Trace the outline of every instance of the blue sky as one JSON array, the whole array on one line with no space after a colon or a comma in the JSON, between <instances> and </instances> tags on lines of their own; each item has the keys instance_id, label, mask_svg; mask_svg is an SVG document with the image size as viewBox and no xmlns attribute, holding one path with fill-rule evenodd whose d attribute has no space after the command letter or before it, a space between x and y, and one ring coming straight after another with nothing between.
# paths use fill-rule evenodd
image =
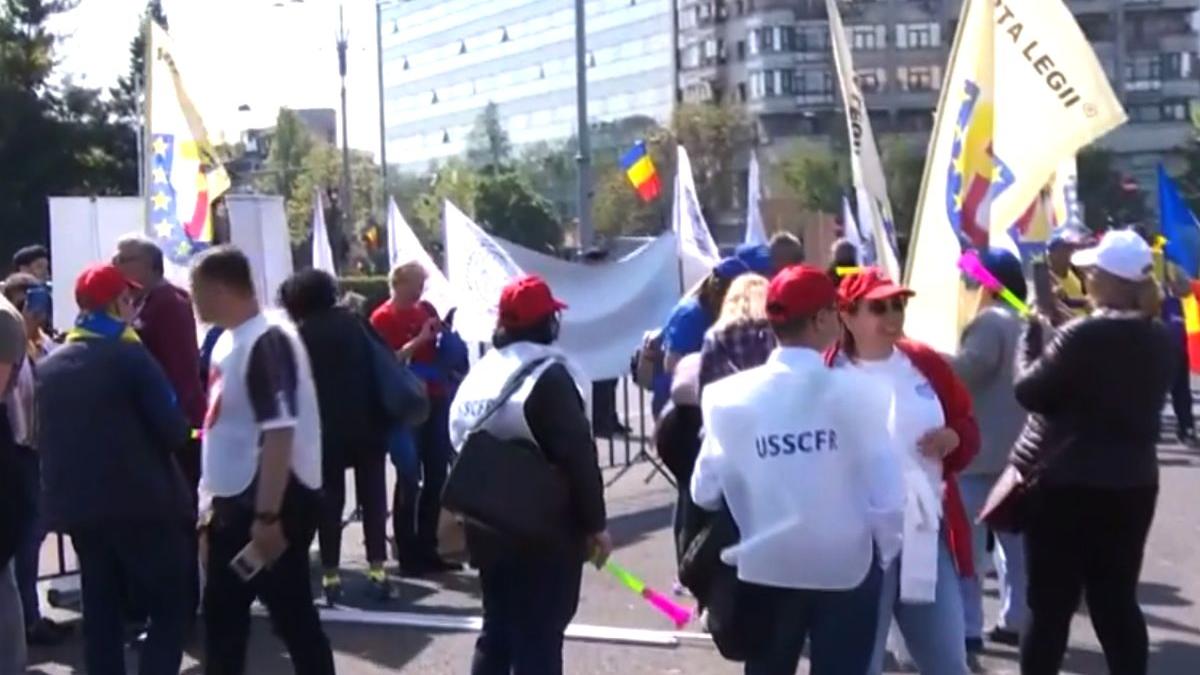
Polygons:
<instances>
[{"instance_id":1,"label":"blue sky","mask_svg":"<svg viewBox=\"0 0 1200 675\"><path fill-rule=\"evenodd\" d=\"M190 94L200 108L211 133L235 140L240 129L271 125L280 106L338 108L340 95L334 45L339 4L337 0L307 0L300 5L276 0L162 0ZM128 69L128 47L146 0L82 0L78 8L58 18L52 28L63 38L58 50L62 73L89 87L109 87ZM350 146L376 152L379 144L374 3L370 0L348 0L344 3L350 40L348 88ZM237 111L242 104L250 105L250 113Z\"/></svg>"}]
</instances>

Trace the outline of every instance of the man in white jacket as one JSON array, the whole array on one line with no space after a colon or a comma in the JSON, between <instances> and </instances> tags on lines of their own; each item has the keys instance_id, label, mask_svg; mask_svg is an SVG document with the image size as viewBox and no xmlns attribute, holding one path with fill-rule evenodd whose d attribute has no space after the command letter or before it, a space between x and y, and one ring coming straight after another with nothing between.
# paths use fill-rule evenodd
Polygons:
<instances>
[{"instance_id":1,"label":"man in white jacket","mask_svg":"<svg viewBox=\"0 0 1200 675\"><path fill-rule=\"evenodd\" d=\"M722 555L736 567L740 581L769 591L755 594L772 630L766 649L746 660L746 675L795 673L806 640L811 639L812 674L867 672L876 628L882 570L900 551L904 497L899 466L887 451L886 397L871 380L850 371L827 369L821 354L839 336L835 287L825 272L802 264L784 269L769 285L767 311L779 343L766 364L729 377L705 389L702 402L706 438L692 477L691 490L695 503L713 511L726 503L741 533L740 543Z\"/></svg>"}]
</instances>

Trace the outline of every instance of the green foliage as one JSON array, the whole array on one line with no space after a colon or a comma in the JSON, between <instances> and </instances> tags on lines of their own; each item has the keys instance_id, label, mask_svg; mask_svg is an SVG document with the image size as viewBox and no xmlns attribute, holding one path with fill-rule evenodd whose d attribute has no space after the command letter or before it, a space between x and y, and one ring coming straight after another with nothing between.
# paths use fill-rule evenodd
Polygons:
<instances>
[{"instance_id":1,"label":"green foliage","mask_svg":"<svg viewBox=\"0 0 1200 675\"><path fill-rule=\"evenodd\" d=\"M111 123L114 116L111 105L97 91L76 86L68 80L58 83L54 77L56 39L48 25L55 15L75 6L74 0L0 0L0 260L6 260L15 249L34 242L48 243L48 221L47 197L55 195L134 194L137 185L136 138L132 129Z\"/></svg>"},{"instance_id":2,"label":"green foliage","mask_svg":"<svg viewBox=\"0 0 1200 675\"><path fill-rule=\"evenodd\" d=\"M270 149L266 162L266 170L258 182L258 187L266 192L283 196L286 202L290 202L298 189L301 176L306 170L310 171L314 168L309 158L317 144L317 140L306 127L296 113L285 108L280 108ZM311 189L307 196L311 200Z\"/></svg>"},{"instance_id":3,"label":"green foliage","mask_svg":"<svg viewBox=\"0 0 1200 675\"><path fill-rule=\"evenodd\" d=\"M340 289L344 292L354 292L366 298L365 310L368 314L389 298L390 294L389 280L387 276L356 276L354 277L340 277L338 281Z\"/></svg>"},{"instance_id":4,"label":"green foliage","mask_svg":"<svg viewBox=\"0 0 1200 675\"><path fill-rule=\"evenodd\" d=\"M1175 179L1181 195L1187 203L1193 213L1200 213L1200 139L1194 138L1178 149L1183 166L1183 173Z\"/></svg>"},{"instance_id":5,"label":"green foliage","mask_svg":"<svg viewBox=\"0 0 1200 675\"><path fill-rule=\"evenodd\" d=\"M803 149L794 149L784 159L778 168L779 177L800 207L806 210L828 213L840 213L843 186L847 184L848 171L845 162L827 152L816 153Z\"/></svg>"},{"instance_id":6,"label":"green foliage","mask_svg":"<svg viewBox=\"0 0 1200 675\"><path fill-rule=\"evenodd\" d=\"M735 161L739 153L749 147L753 139L753 128L743 111L739 108L727 105L697 104L683 104L676 107L673 115L671 129L675 142L684 146L688 152L701 205L707 219L712 223L716 215L732 208L735 195L740 191L740 172L736 170ZM667 175L674 175L673 162Z\"/></svg>"},{"instance_id":7,"label":"green foliage","mask_svg":"<svg viewBox=\"0 0 1200 675\"><path fill-rule=\"evenodd\" d=\"M426 187L410 200L396 199L418 236L427 245L441 242L443 204L447 199L470 217L475 218L475 203L480 178L477 172L459 158L453 158L435 172L433 176L425 180Z\"/></svg>"},{"instance_id":8,"label":"green foliage","mask_svg":"<svg viewBox=\"0 0 1200 675\"><path fill-rule=\"evenodd\" d=\"M1125 178L1115 165L1113 154L1109 151L1090 147L1077 155L1078 194L1084 213L1085 223L1093 232L1129 224L1143 223L1149 215L1144 192L1139 189L1127 190L1124 185Z\"/></svg>"},{"instance_id":9,"label":"green foliage","mask_svg":"<svg viewBox=\"0 0 1200 675\"><path fill-rule=\"evenodd\" d=\"M477 119L474 127L468 136L467 151L467 159L472 168L483 170L501 171L510 167L512 158L512 149L511 142L501 122L498 106L490 101Z\"/></svg>"},{"instance_id":10,"label":"green foliage","mask_svg":"<svg viewBox=\"0 0 1200 675\"><path fill-rule=\"evenodd\" d=\"M480 225L493 234L533 250L553 254L562 243L563 235L561 226L555 217L549 201L537 194L522 176L513 171L485 175L479 183L475 201L475 211Z\"/></svg>"},{"instance_id":11,"label":"green foliage","mask_svg":"<svg viewBox=\"0 0 1200 675\"><path fill-rule=\"evenodd\" d=\"M906 241L911 232L918 198L923 177L925 157L922 150L906 142L900 136L883 139L882 159L889 198L892 208L895 227L898 239Z\"/></svg>"}]
</instances>

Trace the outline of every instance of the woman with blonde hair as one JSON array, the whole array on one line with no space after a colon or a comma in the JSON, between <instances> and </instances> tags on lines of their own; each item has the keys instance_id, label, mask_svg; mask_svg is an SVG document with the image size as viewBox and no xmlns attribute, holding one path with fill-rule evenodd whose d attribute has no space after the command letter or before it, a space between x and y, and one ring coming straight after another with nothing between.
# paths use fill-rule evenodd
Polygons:
<instances>
[{"instance_id":1,"label":"woman with blonde hair","mask_svg":"<svg viewBox=\"0 0 1200 675\"><path fill-rule=\"evenodd\" d=\"M768 281L764 276L746 273L740 276L732 282L722 304L719 316L713 326L706 333L701 351L700 388L727 376L762 364L777 344L767 317L766 304Z\"/></svg>"}]
</instances>

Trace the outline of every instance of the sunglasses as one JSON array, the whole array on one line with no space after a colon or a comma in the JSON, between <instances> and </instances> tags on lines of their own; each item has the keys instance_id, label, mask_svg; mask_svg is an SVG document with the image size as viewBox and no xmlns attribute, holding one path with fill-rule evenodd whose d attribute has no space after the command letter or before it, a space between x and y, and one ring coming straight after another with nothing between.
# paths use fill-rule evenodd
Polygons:
<instances>
[{"instance_id":1,"label":"sunglasses","mask_svg":"<svg viewBox=\"0 0 1200 675\"><path fill-rule=\"evenodd\" d=\"M867 311L873 315L878 316L886 315L890 311L900 313L904 312L906 308L907 299L903 297L895 297L888 300L875 300L869 301L866 305Z\"/></svg>"}]
</instances>

